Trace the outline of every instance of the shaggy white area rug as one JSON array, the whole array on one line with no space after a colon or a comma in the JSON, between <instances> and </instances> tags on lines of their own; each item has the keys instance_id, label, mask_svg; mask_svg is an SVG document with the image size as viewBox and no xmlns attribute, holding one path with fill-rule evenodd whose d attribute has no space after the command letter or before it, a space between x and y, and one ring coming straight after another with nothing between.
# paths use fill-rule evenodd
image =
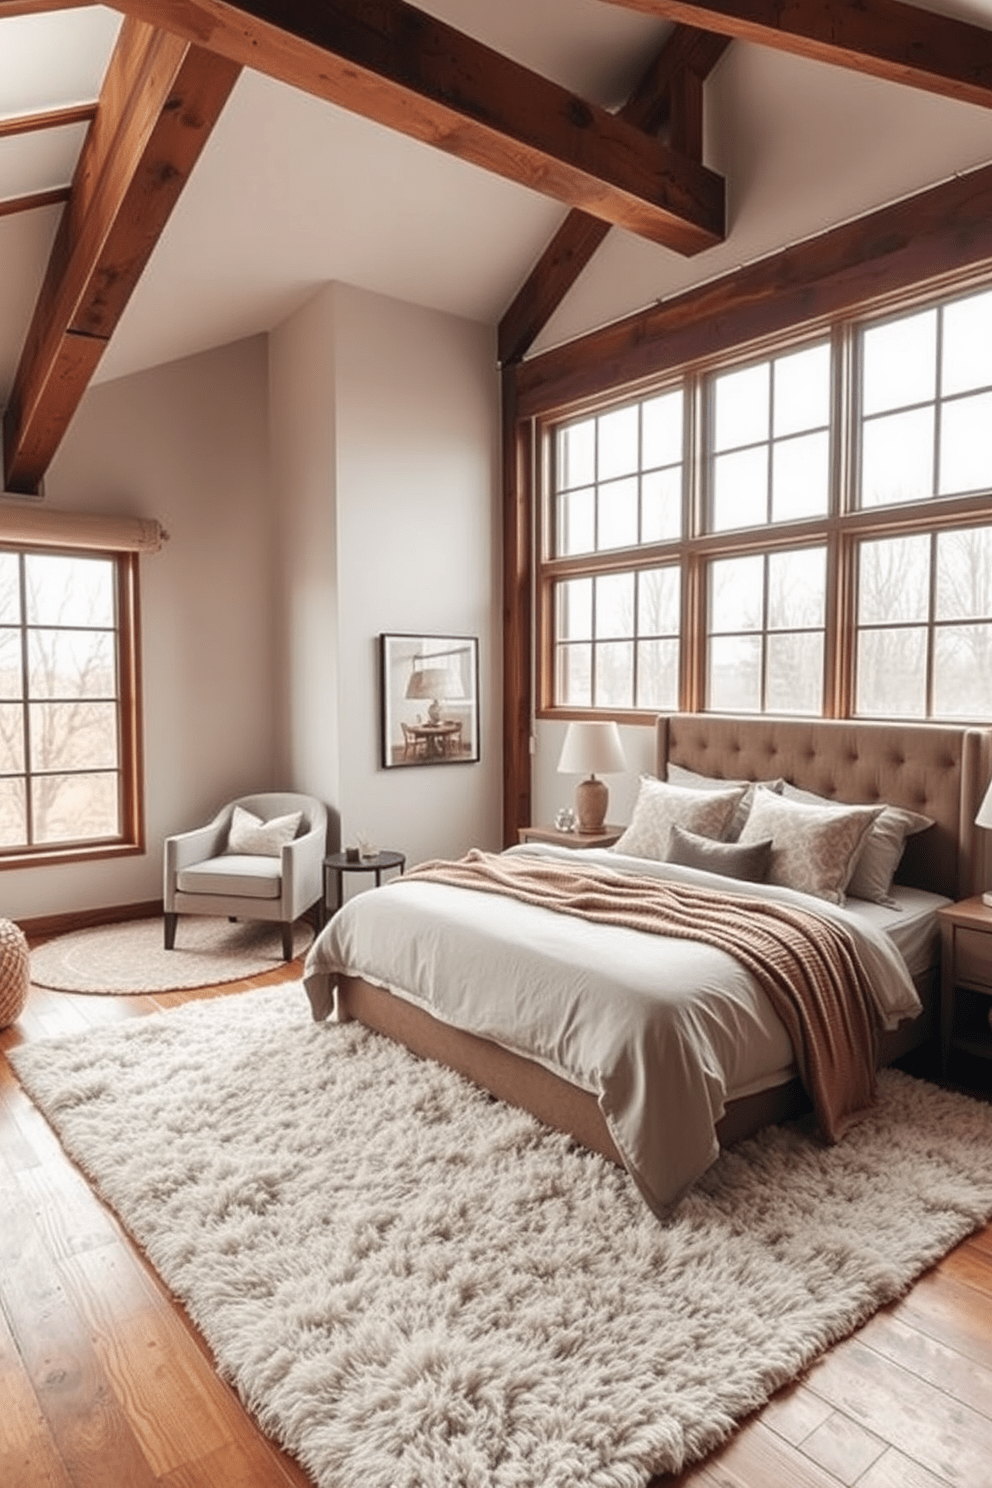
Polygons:
<instances>
[{"instance_id":1,"label":"shaggy white area rug","mask_svg":"<svg viewBox=\"0 0 992 1488\"><path fill-rule=\"evenodd\" d=\"M31 980L36 985L63 991L114 995L139 994L215 985L270 971L283 963L280 924L260 921L232 923L224 918L180 916L174 950L164 949L164 927L162 918L128 921L88 929L57 937L35 948L31 954ZM294 925L294 956L303 955L313 938L313 930L305 921Z\"/></svg>"},{"instance_id":2,"label":"shaggy white area rug","mask_svg":"<svg viewBox=\"0 0 992 1488\"><path fill-rule=\"evenodd\" d=\"M877 1110L838 1147L824 1148L800 1125L770 1130L723 1156L664 1226L649 1213L626 1174L444 1070L355 1025L314 1024L299 983L182 1007L124 1025L22 1046L9 1056L26 1087L200 1326L220 1364L265 1429L299 1458L323 1488L632 1488L710 1452L740 1419L992 1214L992 1108L892 1072L883 1074Z\"/></svg>"}]
</instances>

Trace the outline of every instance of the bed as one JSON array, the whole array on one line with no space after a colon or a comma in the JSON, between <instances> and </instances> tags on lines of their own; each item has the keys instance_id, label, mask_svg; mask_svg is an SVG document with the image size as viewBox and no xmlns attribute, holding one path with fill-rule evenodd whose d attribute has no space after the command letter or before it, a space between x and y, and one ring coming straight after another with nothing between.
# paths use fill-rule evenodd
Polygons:
<instances>
[{"instance_id":1,"label":"bed","mask_svg":"<svg viewBox=\"0 0 992 1488\"><path fill-rule=\"evenodd\" d=\"M308 956L303 975L315 1017L354 1018L459 1072L629 1169L651 1207L663 1214L722 1147L809 1107L782 1024L736 976L714 1015L711 997L715 951L693 946L678 977L699 976L679 1015L687 1025L705 1027L704 1069L661 1076L639 1057L632 1076L625 1064L622 1085L640 1085L655 1169L648 1166L641 1132L616 1105L609 1039L627 1048L624 1017L612 981L614 962L625 995L643 1002L660 940L631 929L603 930L536 908L453 887L412 882L357 896L325 929ZM659 868L626 851L570 850L538 845L510 849L509 857L588 868L592 875L653 874L709 889L805 904L855 937L879 989L892 978L877 1050L877 1063L888 1063L933 1038L938 1022L939 948L936 908L985 886L984 843L972 824L992 767L992 730L820 720L737 718L695 714L662 716L656 723L656 776L693 790L703 779L716 797L744 782L764 782L756 801L774 813L779 792L815 811L818 803L893 807L930 824L908 834L886 904L850 899L840 908L785 886L764 889L727 881L695 866ZM576 1011L590 1004L601 1022L592 1048L574 1052ZM686 1114L693 1103L708 1107L708 1129L697 1132ZM543 988L537 1012L523 996L529 981ZM668 1046L670 1036L650 1033L649 1043ZM458 919L445 919L456 898Z\"/></svg>"}]
</instances>

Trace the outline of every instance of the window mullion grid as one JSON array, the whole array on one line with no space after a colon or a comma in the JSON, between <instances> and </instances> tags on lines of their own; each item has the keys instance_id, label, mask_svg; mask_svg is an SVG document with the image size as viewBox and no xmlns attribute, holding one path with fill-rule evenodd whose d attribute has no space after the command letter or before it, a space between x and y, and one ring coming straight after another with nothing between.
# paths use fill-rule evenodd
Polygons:
<instances>
[{"instance_id":1,"label":"window mullion grid","mask_svg":"<svg viewBox=\"0 0 992 1488\"><path fill-rule=\"evenodd\" d=\"M633 575L633 606L631 642L632 648L631 673L631 707L636 709L638 696L638 676L640 649L639 602L642 570L636 569Z\"/></svg>"},{"instance_id":2,"label":"window mullion grid","mask_svg":"<svg viewBox=\"0 0 992 1488\"><path fill-rule=\"evenodd\" d=\"M934 659L935 639L937 558L937 532L933 530L930 534L929 572L929 587L926 638L926 658L925 697L926 719L933 718Z\"/></svg>"},{"instance_id":3,"label":"window mullion grid","mask_svg":"<svg viewBox=\"0 0 992 1488\"><path fill-rule=\"evenodd\" d=\"M594 551L598 553L600 549L600 510L601 506L600 463L599 457L600 447L600 420L597 416L593 422L593 535Z\"/></svg>"},{"instance_id":4,"label":"window mullion grid","mask_svg":"<svg viewBox=\"0 0 992 1488\"><path fill-rule=\"evenodd\" d=\"M943 358L942 354L944 321L944 311L942 306L938 306L936 319L934 385L934 437L933 441L931 499L936 498L939 492L940 455L942 438L943 388L942 368Z\"/></svg>"},{"instance_id":5,"label":"window mullion grid","mask_svg":"<svg viewBox=\"0 0 992 1488\"><path fill-rule=\"evenodd\" d=\"M857 592L855 544L845 532L845 519L858 509L858 480L860 391L856 368L857 337L854 326L848 322L835 328L831 338L830 481L827 540L823 711L826 717L853 717L856 664L856 612Z\"/></svg>"},{"instance_id":6,"label":"window mullion grid","mask_svg":"<svg viewBox=\"0 0 992 1488\"><path fill-rule=\"evenodd\" d=\"M637 544L639 548L643 541L643 484L644 462L644 435L643 431L644 413L644 404L642 399L638 404L637 457L636 477L637 481Z\"/></svg>"},{"instance_id":7,"label":"window mullion grid","mask_svg":"<svg viewBox=\"0 0 992 1488\"><path fill-rule=\"evenodd\" d=\"M707 590L704 561L691 545L706 531L710 476L707 454L708 429L711 423L708 406L712 399L712 391L705 376L696 370L684 381L683 498L683 543L687 545L680 563L682 569L680 670L679 687L680 705L683 711L701 711L705 707L707 606Z\"/></svg>"},{"instance_id":8,"label":"window mullion grid","mask_svg":"<svg viewBox=\"0 0 992 1488\"><path fill-rule=\"evenodd\" d=\"M116 771L118 818L118 832L124 831L127 814L127 804L125 798L125 786L127 741L124 734L124 714L121 671L122 633L122 610L120 586L122 580L121 565L115 569L113 592L113 668L115 703Z\"/></svg>"},{"instance_id":9,"label":"window mullion grid","mask_svg":"<svg viewBox=\"0 0 992 1488\"><path fill-rule=\"evenodd\" d=\"M773 513L773 477L774 449L773 430L774 426L773 415L775 393L776 357L769 357L769 379L766 433L766 526L771 528Z\"/></svg>"},{"instance_id":10,"label":"window mullion grid","mask_svg":"<svg viewBox=\"0 0 992 1488\"><path fill-rule=\"evenodd\" d=\"M597 674L598 641L599 575L594 575L592 579L592 604L590 648L590 706L595 708L597 696L596 688ZM597 486L597 501L598 499L598 484Z\"/></svg>"},{"instance_id":11,"label":"window mullion grid","mask_svg":"<svg viewBox=\"0 0 992 1488\"><path fill-rule=\"evenodd\" d=\"M25 805L25 829L26 847L34 846L34 834L31 753L31 731L29 685L30 674L28 641L26 556L23 552L18 555L21 671L22 725L24 771L23 777Z\"/></svg>"}]
</instances>

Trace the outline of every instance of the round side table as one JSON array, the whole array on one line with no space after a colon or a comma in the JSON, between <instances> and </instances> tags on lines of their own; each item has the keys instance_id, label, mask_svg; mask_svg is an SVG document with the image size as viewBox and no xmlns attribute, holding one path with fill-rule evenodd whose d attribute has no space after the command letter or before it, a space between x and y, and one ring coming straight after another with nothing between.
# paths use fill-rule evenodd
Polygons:
<instances>
[{"instance_id":1,"label":"round side table","mask_svg":"<svg viewBox=\"0 0 992 1488\"><path fill-rule=\"evenodd\" d=\"M345 873L374 873L376 886L381 885L383 871L398 870L401 874L405 867L405 854L394 850L385 850L369 857L350 858L344 851L326 855L323 861L323 898L321 908L321 920L322 924L342 907L343 900L343 879ZM329 892L332 877L335 890L332 908Z\"/></svg>"}]
</instances>

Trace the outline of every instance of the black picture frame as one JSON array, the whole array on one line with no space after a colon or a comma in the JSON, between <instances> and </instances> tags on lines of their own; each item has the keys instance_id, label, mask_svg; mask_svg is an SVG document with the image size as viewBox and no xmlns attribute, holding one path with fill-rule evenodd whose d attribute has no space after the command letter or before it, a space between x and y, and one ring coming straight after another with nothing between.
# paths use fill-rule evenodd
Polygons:
<instances>
[{"instance_id":1,"label":"black picture frame","mask_svg":"<svg viewBox=\"0 0 992 1488\"><path fill-rule=\"evenodd\" d=\"M379 637L380 712L380 764L385 769L476 763L480 757L479 718L479 638L461 635L382 633Z\"/></svg>"}]
</instances>

